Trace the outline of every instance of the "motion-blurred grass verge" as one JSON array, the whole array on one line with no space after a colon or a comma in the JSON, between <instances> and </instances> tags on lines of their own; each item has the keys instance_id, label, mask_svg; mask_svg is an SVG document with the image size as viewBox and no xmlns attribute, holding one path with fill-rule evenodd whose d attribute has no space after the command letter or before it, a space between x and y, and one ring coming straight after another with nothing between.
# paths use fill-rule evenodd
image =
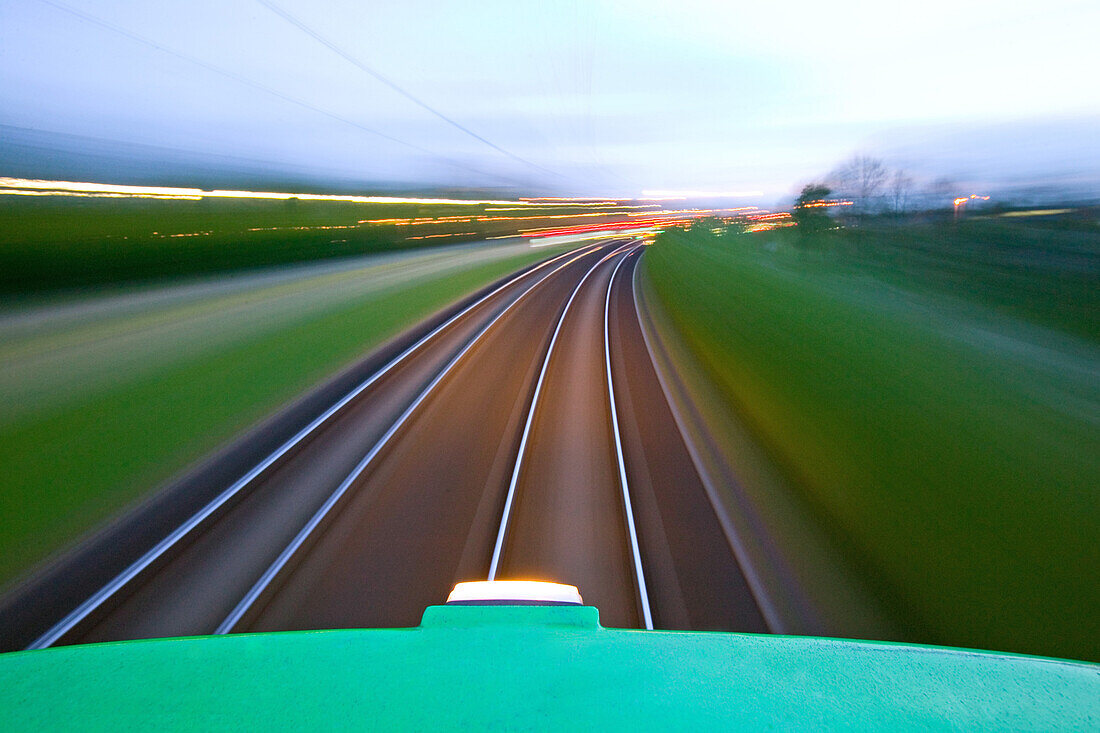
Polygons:
<instances>
[{"instance_id":1,"label":"motion-blurred grass verge","mask_svg":"<svg viewBox=\"0 0 1100 733\"><path fill-rule=\"evenodd\" d=\"M360 219L392 215L397 207L350 206L341 202L254 201L205 199L196 201L138 199L48 198L0 196L0 293L23 294L141 280L162 280L183 276L374 252L404 246L398 233L358 224Z\"/></svg>"},{"instance_id":2,"label":"motion-blurred grass verge","mask_svg":"<svg viewBox=\"0 0 1100 733\"><path fill-rule=\"evenodd\" d=\"M499 213L487 204L366 203L337 201L204 198L197 200L162 200L143 198L95 198L0 195L0 297L35 300L46 293L144 281L168 281L176 278L405 249L515 234L519 226L514 212ZM524 207L523 215L591 215L591 207L578 206Z\"/></svg>"},{"instance_id":3,"label":"motion-blurred grass verge","mask_svg":"<svg viewBox=\"0 0 1100 733\"><path fill-rule=\"evenodd\" d=\"M743 422L747 423L837 543L915 641L1100 660L1100 541L1100 341L1097 337L1100 231L1095 227L974 221L962 224L876 225L808 240L791 231L719 236L700 230L664 233L645 255L644 272L674 324Z\"/></svg>"},{"instance_id":4,"label":"motion-blurred grass verge","mask_svg":"<svg viewBox=\"0 0 1100 733\"><path fill-rule=\"evenodd\" d=\"M104 298L63 302L54 308L0 311L0 327L5 336L0 348L0 457L3 515L0 525L0 585L7 583L135 501L242 430L392 336L462 296L553 252L515 245L492 247L461 247L350 260L325 266L302 265L245 277L202 280L161 289L145 287Z\"/></svg>"}]
</instances>

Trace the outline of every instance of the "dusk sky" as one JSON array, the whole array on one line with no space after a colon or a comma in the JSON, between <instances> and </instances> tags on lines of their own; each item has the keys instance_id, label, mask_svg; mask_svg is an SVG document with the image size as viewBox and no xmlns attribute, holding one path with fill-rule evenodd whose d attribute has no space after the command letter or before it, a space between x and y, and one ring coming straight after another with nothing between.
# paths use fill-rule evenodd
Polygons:
<instances>
[{"instance_id":1,"label":"dusk sky","mask_svg":"<svg viewBox=\"0 0 1100 733\"><path fill-rule=\"evenodd\" d=\"M348 61L258 0L0 0L0 126L262 161L274 170L309 170L321 175L400 183L545 186L566 193L635 195L648 190L707 190L784 195L856 151L873 153L921 174L985 177L1095 176L1100 164L1099 3L1094 0L887 3L850 1L781 3L616 1L468 2L325 0L278 0L275 4L342 51L507 154L449 124Z\"/></svg>"}]
</instances>

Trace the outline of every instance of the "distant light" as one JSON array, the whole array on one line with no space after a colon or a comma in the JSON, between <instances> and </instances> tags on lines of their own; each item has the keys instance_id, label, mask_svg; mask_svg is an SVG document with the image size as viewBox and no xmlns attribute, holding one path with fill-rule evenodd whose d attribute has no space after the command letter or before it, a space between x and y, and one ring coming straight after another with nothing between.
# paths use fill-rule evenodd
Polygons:
<instances>
[{"instance_id":1,"label":"distant light","mask_svg":"<svg viewBox=\"0 0 1100 733\"><path fill-rule=\"evenodd\" d=\"M715 191L693 190L646 190L642 192L643 198L668 198L672 199L681 198L740 198L762 196L763 191Z\"/></svg>"},{"instance_id":2,"label":"distant light","mask_svg":"<svg viewBox=\"0 0 1100 733\"><path fill-rule=\"evenodd\" d=\"M957 208L971 200L979 200L986 201L990 200L990 196L984 195L972 194L968 196L959 197L954 200L954 206Z\"/></svg>"}]
</instances>

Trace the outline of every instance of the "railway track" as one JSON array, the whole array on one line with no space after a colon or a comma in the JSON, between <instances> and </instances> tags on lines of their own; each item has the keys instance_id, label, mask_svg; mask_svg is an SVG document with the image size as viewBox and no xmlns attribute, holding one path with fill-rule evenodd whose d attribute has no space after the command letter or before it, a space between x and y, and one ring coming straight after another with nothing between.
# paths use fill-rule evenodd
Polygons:
<instances>
[{"instance_id":1,"label":"railway track","mask_svg":"<svg viewBox=\"0 0 1100 733\"><path fill-rule=\"evenodd\" d=\"M425 606L441 602L453 584L461 580L532 577L576 584L608 626L756 631L780 630L767 612L768 604L698 473L661 384L639 319L632 278L643 248L636 240L612 240L560 255L517 275L470 303L385 362L86 598L35 636L28 647L145 637L292 629L416 625Z\"/></svg>"}]
</instances>

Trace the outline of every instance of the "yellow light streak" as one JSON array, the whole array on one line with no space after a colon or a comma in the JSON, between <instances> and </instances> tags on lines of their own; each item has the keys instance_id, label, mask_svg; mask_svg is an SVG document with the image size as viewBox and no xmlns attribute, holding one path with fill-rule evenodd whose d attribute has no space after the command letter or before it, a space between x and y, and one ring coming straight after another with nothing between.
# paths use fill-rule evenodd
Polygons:
<instances>
[{"instance_id":1,"label":"yellow light streak","mask_svg":"<svg viewBox=\"0 0 1100 733\"><path fill-rule=\"evenodd\" d=\"M462 236L475 235L479 232L460 232L458 233L451 233L435 234L415 236L405 237L406 241L413 240L418 240Z\"/></svg>"},{"instance_id":2,"label":"yellow light streak","mask_svg":"<svg viewBox=\"0 0 1100 733\"><path fill-rule=\"evenodd\" d=\"M1037 209L1031 210L1006 212L999 215L1002 217L1020 217L1043 216L1056 215L1068 213L1075 211L1072 209Z\"/></svg>"}]
</instances>

